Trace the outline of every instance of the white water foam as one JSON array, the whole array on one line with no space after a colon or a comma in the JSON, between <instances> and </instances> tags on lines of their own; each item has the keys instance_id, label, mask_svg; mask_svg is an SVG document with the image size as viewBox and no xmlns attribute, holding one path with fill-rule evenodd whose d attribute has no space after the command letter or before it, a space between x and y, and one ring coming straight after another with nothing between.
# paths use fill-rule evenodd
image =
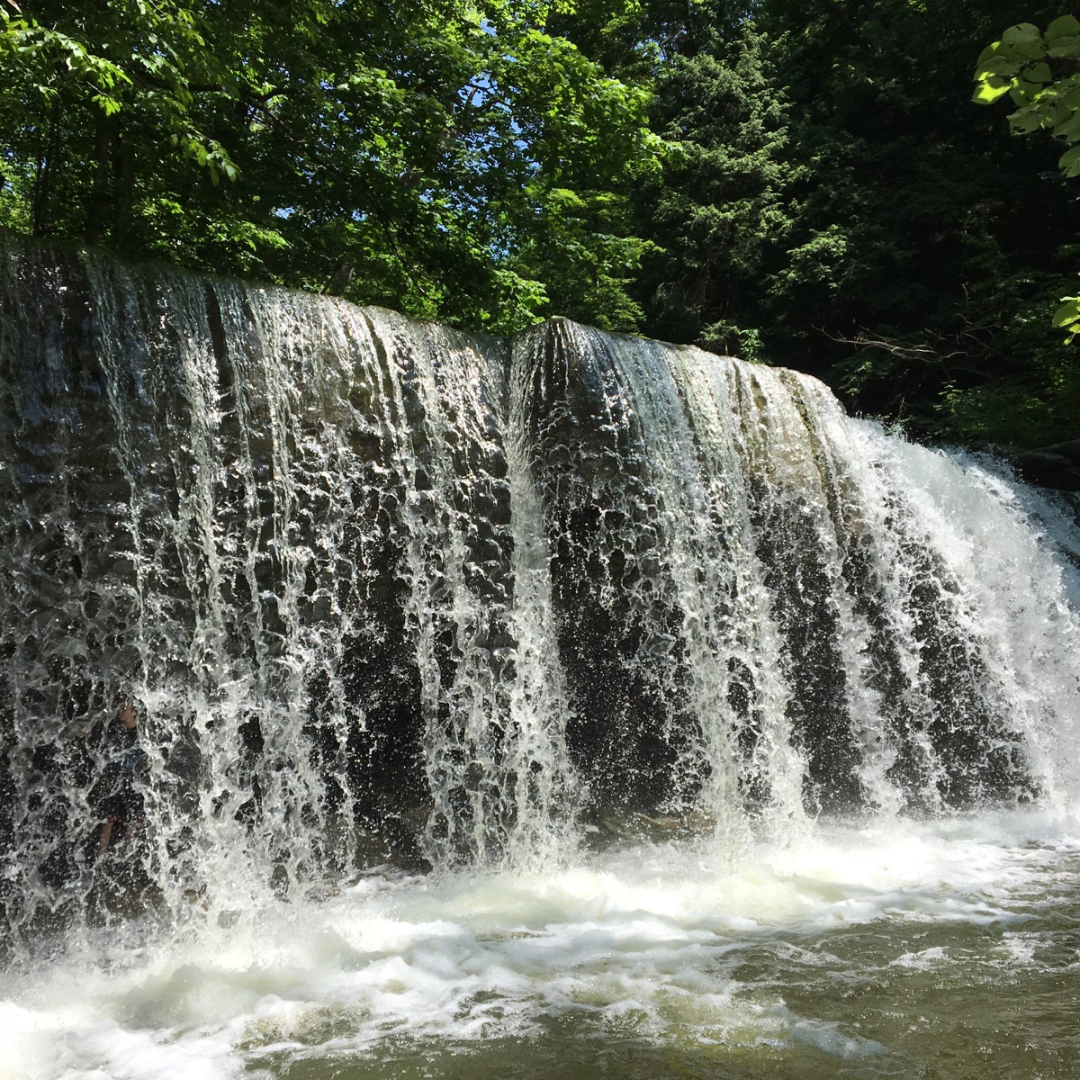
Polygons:
<instances>
[{"instance_id":1,"label":"white water foam","mask_svg":"<svg viewBox=\"0 0 1080 1080\"><path fill-rule=\"evenodd\" d=\"M788 1008L782 986L746 984L740 970L749 948L765 945L801 976L839 964L819 936L869 924L1008 926L1011 963L1032 955L1021 934L1041 897L1080 877L1080 827L1033 814L1014 814L911 825L820 825L799 850L759 848L738 870L727 871L709 844L645 845L610 851L555 875L462 874L426 879L372 875L322 902L277 907L231 929L215 925L160 946L124 951L98 941L99 952L9 979L0 1017L7 1039L1 1080L209 1078L235 1075L265 1059L368 1055L396 1036L466 1043L491 1037L536 1035L551 1018L577 1017L610 1034L627 1033L661 1043L691 1038L699 1045L808 1045L845 1059L880 1053L880 1045ZM942 947L896 949L865 963L925 972L954 962Z\"/></svg>"}]
</instances>

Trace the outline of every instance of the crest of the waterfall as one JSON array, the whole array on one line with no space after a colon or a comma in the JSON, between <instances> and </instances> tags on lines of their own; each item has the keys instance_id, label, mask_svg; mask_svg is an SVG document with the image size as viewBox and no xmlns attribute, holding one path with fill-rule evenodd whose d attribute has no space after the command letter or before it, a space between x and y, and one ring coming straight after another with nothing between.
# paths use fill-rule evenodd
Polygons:
<instances>
[{"instance_id":1,"label":"crest of the waterfall","mask_svg":"<svg viewBox=\"0 0 1080 1080\"><path fill-rule=\"evenodd\" d=\"M920 448L846 416L822 384L794 373L554 321L510 341L470 336L336 300L1 242L0 247L0 644L7 664L0 679L1 896L9 946L154 910L167 921L254 919L261 905L302 898L371 868L482 865L536 871L599 844L704 834L729 858L760 838L795 838L817 813L922 814L1038 800L1066 812L1075 794L1080 536L1073 515L987 460ZM137 706L137 733L118 735L116 709L124 698ZM113 750L124 738L144 751L137 771Z\"/></svg>"}]
</instances>

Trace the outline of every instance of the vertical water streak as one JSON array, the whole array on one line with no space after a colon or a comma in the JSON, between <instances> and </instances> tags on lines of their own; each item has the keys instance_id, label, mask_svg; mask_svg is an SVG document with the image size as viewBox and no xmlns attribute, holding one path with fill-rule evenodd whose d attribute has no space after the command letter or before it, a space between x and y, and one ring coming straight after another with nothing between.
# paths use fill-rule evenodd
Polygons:
<instances>
[{"instance_id":1,"label":"vertical water streak","mask_svg":"<svg viewBox=\"0 0 1080 1080\"><path fill-rule=\"evenodd\" d=\"M514 675L508 708L512 734L508 765L514 780L515 825L507 847L507 862L514 867L542 870L569 857L576 848L575 817L579 809L579 784L566 741L569 705L559 653L553 606L548 518L536 476L535 447L531 438L533 351L517 343L511 349L507 450L513 544L513 599L510 617L515 644Z\"/></svg>"},{"instance_id":2,"label":"vertical water streak","mask_svg":"<svg viewBox=\"0 0 1080 1080\"><path fill-rule=\"evenodd\" d=\"M327 762L317 762L316 745L326 726L309 712L308 681L340 638L320 640L318 622L299 615L326 553L318 551L313 531L341 528L332 511L312 530L310 504L319 498L314 479L325 472L337 449L325 435L325 398L300 389L316 386L337 399L351 366L333 315L312 299L289 293L272 298L229 282L203 283L179 274L148 284L112 264L89 259L87 269L96 303L95 320L124 486L137 609L120 633L140 657L137 672L122 653L109 659L106 681L134 680L146 715L143 731L156 759L147 787L154 849L145 866L150 875L172 884L173 908L197 895L210 910L237 905L242 892L273 889L282 896L325 868ZM228 894L205 895L207 881L230 882Z\"/></svg>"},{"instance_id":3,"label":"vertical water streak","mask_svg":"<svg viewBox=\"0 0 1080 1080\"><path fill-rule=\"evenodd\" d=\"M408 538L409 619L420 674L425 767L433 804L424 843L431 863L444 866L467 860L490 865L535 866L565 850L573 787L565 746L565 706L559 691L560 671L549 645L547 561L542 510L531 477L527 450L516 427L522 406L507 349L500 343L470 339L382 312L368 313L376 335L404 367L400 389L403 413L410 412L403 396L415 394L413 423L400 433L396 451L409 484L402 515Z\"/></svg>"},{"instance_id":4,"label":"vertical water streak","mask_svg":"<svg viewBox=\"0 0 1080 1080\"><path fill-rule=\"evenodd\" d=\"M755 550L746 534L747 478L742 465L723 373L728 361L689 350L615 339L607 342L621 385L627 388L640 426L651 483L663 510L662 527L665 544L664 574L670 578L682 616L679 639L688 673L686 694L696 733L682 751L685 771L705 775L699 802L714 818L722 849L736 855L751 839L750 820L742 809L752 801L759 816L788 821L802 813L797 787L802 763L791 752L782 706L790 690L774 675L779 668L776 632Z\"/></svg>"},{"instance_id":5,"label":"vertical water streak","mask_svg":"<svg viewBox=\"0 0 1080 1080\"><path fill-rule=\"evenodd\" d=\"M732 730L738 786L733 792L713 788L706 797L715 816L735 798L753 809L758 833L791 842L803 828L802 785L805 763L793 742L789 713L794 684L785 674L784 643L773 611L774 597L768 585L768 568L761 558L754 528L755 475L750 466L750 445L771 418L757 409L758 398L750 388L761 372L740 362L690 349L672 350L673 375L683 397L707 501L698 516L702 528L692 543L701 589L697 604L714 607L707 622L710 628L705 649L699 648L698 681L719 683L714 693L720 705L701 712L706 754L712 759L725 750L719 733L725 728ZM681 467L689 471L695 467L689 460Z\"/></svg>"},{"instance_id":6,"label":"vertical water streak","mask_svg":"<svg viewBox=\"0 0 1080 1080\"><path fill-rule=\"evenodd\" d=\"M684 815L702 809L713 819L723 850L734 855L749 843L754 821L785 835L801 820L802 759L792 748L786 713L792 692L781 661L782 646L749 512L753 477L747 470L746 432L761 416L735 408L741 365L702 353L607 335L560 322L533 337L538 371L533 418L547 465L546 486L556 517L556 585L560 596L562 646L575 684L578 740L596 740L591 767L592 803ZM593 627L610 625L618 617L623 636L612 643L614 662L591 652L602 642ZM636 752L635 770L652 769L647 781L619 788L627 769L621 762ZM624 746L612 746L593 734L596 712ZM658 734L667 748L663 757L646 749ZM593 684L605 686L607 702L594 695Z\"/></svg>"},{"instance_id":7,"label":"vertical water streak","mask_svg":"<svg viewBox=\"0 0 1080 1080\"><path fill-rule=\"evenodd\" d=\"M501 854L509 810L499 765L506 722L506 667L511 661L507 609L509 594L509 513L502 439L505 411L501 352L377 310L367 315L377 339L401 371L398 408L409 424L397 432L395 450L407 484L402 514L407 536L408 624L415 646L419 678L425 768L433 802L425 842L429 859L443 866L468 857L490 862Z\"/></svg>"},{"instance_id":8,"label":"vertical water streak","mask_svg":"<svg viewBox=\"0 0 1080 1080\"><path fill-rule=\"evenodd\" d=\"M931 451L885 435L876 426L847 418L819 382L793 373L782 374L803 404L829 490L839 561L838 604L843 607L852 728L860 747L859 774L870 802L883 812L933 812L985 802L1027 802L1046 786L1053 771L1036 761L1045 730L1053 726L1062 738L1071 728L1077 683L1066 674L1061 648L1076 637L1076 623L1067 596L1076 569L1046 541L1042 521L1056 516L1050 503L1026 491L1027 509L1021 507L1023 487L959 454Z\"/></svg>"}]
</instances>

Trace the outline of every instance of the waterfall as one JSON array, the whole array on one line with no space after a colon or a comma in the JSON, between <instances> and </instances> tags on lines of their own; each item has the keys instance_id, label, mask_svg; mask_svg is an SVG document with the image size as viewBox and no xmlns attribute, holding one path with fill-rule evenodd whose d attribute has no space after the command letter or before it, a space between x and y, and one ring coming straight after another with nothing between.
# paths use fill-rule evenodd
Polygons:
<instances>
[{"instance_id":1,"label":"waterfall","mask_svg":"<svg viewBox=\"0 0 1080 1080\"><path fill-rule=\"evenodd\" d=\"M794 842L818 815L922 816L1037 802L1065 813L1077 789L1079 529L1066 505L1021 484L992 459L920 447L846 415L824 385L804 375L552 320L512 340L473 337L338 300L0 241L0 531L0 746L3 948L9 955L147 910L166 920L251 918L262 902L308 898L371 868L503 867L532 872L653 830L709 837L732 863L759 838ZM115 844L100 852L109 735L120 701L133 702L146 763L128 782L138 807Z\"/></svg>"}]
</instances>

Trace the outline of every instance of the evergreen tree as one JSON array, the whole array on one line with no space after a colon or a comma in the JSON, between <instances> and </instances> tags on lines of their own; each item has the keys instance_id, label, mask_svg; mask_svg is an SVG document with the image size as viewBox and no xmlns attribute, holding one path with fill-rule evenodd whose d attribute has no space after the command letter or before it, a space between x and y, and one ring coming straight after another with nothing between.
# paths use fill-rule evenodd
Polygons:
<instances>
[{"instance_id":1,"label":"evergreen tree","mask_svg":"<svg viewBox=\"0 0 1080 1080\"><path fill-rule=\"evenodd\" d=\"M796 6L788 0L768 0L761 13L761 25L781 28L801 21L803 32L789 37L784 69L791 100L791 153L797 205L784 263L768 277L769 357L826 376L857 408L913 421L917 431L975 441L1032 443L1062 435L1071 419L1049 401L1046 374L1062 363L1062 342L1046 323L1068 267L1067 243L1080 221L1077 205L1053 168L1050 149L1019 147L1001 123L988 123L970 104L970 59L984 26L1008 24L1011 4L915 5L903 0L847 4L825 0Z\"/></svg>"},{"instance_id":2,"label":"evergreen tree","mask_svg":"<svg viewBox=\"0 0 1080 1080\"><path fill-rule=\"evenodd\" d=\"M642 187L638 203L643 229L656 248L642 281L650 333L663 338L691 340L718 351L759 359L764 276L791 227L790 189L794 174L784 158L788 136L788 98L774 71L775 46L751 19L727 25L720 12L706 5L700 20L679 37L679 50L658 73L653 119L660 134L681 146L681 155L659 182Z\"/></svg>"}]
</instances>

